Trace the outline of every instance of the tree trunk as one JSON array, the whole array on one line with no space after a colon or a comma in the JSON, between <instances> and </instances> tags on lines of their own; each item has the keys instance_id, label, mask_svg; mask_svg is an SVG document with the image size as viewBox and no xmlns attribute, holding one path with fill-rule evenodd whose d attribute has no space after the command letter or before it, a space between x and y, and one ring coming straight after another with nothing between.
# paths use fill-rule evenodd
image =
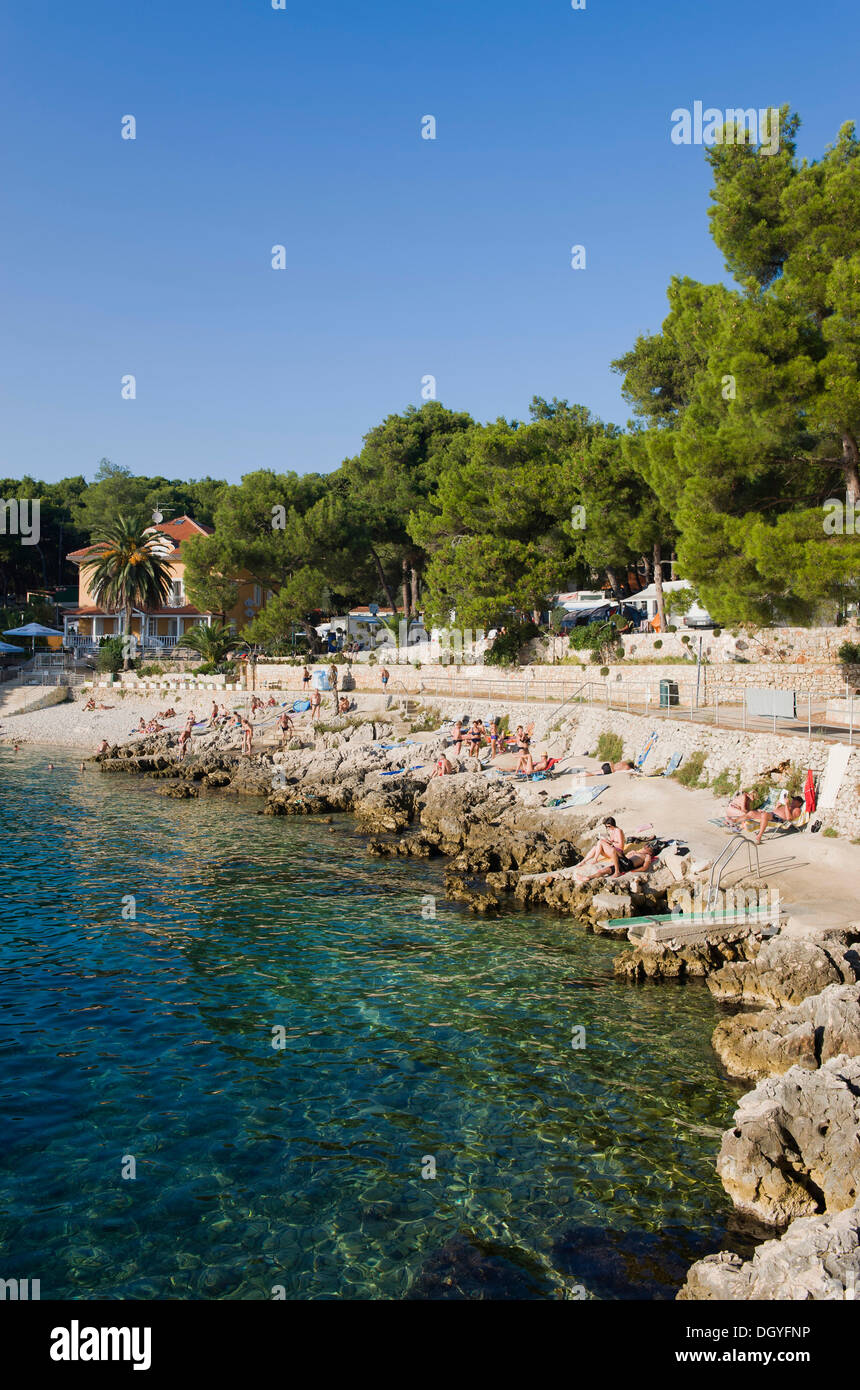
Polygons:
<instances>
[{"instance_id":1,"label":"tree trunk","mask_svg":"<svg viewBox=\"0 0 860 1390\"><path fill-rule=\"evenodd\" d=\"M614 598L620 602L622 598L622 596L618 580L614 569L606 566L606 573Z\"/></svg>"},{"instance_id":2,"label":"tree trunk","mask_svg":"<svg viewBox=\"0 0 860 1390\"><path fill-rule=\"evenodd\" d=\"M416 567L413 563L410 568L411 592L411 607L413 616L417 616L419 611L419 575Z\"/></svg>"},{"instance_id":3,"label":"tree trunk","mask_svg":"<svg viewBox=\"0 0 860 1390\"><path fill-rule=\"evenodd\" d=\"M860 501L860 451L854 435L845 429L842 433L843 455L843 469L848 501L855 505Z\"/></svg>"},{"instance_id":4,"label":"tree trunk","mask_svg":"<svg viewBox=\"0 0 860 1390\"><path fill-rule=\"evenodd\" d=\"M408 567L405 558L402 562L402 583L403 611L404 619L408 622L410 615L409 588L408 577Z\"/></svg>"},{"instance_id":5,"label":"tree trunk","mask_svg":"<svg viewBox=\"0 0 860 1390\"><path fill-rule=\"evenodd\" d=\"M132 607L129 603L125 610L124 634L127 640L123 644L124 653L123 664L123 670L128 671L131 666L130 641L132 633L132 618L133 616Z\"/></svg>"},{"instance_id":6,"label":"tree trunk","mask_svg":"<svg viewBox=\"0 0 860 1390\"><path fill-rule=\"evenodd\" d=\"M371 545L370 553L376 567L381 586L385 594L389 605L395 614L397 610L397 604L388 583L379 556L375 550Z\"/></svg>"},{"instance_id":7,"label":"tree trunk","mask_svg":"<svg viewBox=\"0 0 860 1390\"><path fill-rule=\"evenodd\" d=\"M661 542L655 541L653 548L653 563L657 610L659 617L661 634L667 631L664 597L663 592Z\"/></svg>"}]
</instances>

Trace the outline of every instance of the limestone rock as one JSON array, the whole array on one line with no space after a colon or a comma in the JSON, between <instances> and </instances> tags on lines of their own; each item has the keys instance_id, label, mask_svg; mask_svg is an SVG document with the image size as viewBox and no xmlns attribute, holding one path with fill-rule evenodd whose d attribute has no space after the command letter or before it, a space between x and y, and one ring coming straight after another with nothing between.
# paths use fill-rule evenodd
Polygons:
<instances>
[{"instance_id":1,"label":"limestone rock","mask_svg":"<svg viewBox=\"0 0 860 1390\"><path fill-rule=\"evenodd\" d=\"M734 1076L757 1078L773 1073L782 1073L796 1065L812 1070L839 1054L854 1057L860 1055L860 983L852 985L832 985L793 1008L740 1014L720 1021L713 1035L713 1045L727 1071Z\"/></svg>"},{"instance_id":2,"label":"limestone rock","mask_svg":"<svg viewBox=\"0 0 860 1390\"><path fill-rule=\"evenodd\" d=\"M857 1202L860 1173L860 1058L838 1056L813 1072L794 1065L783 1076L769 1076L742 1098L734 1118L734 1127L724 1134L717 1165L723 1184L738 1209L769 1226L781 1227L800 1216L820 1215L846 1209Z\"/></svg>"},{"instance_id":3,"label":"limestone rock","mask_svg":"<svg viewBox=\"0 0 860 1390\"><path fill-rule=\"evenodd\" d=\"M677 1296L678 1300L784 1301L789 1300L830 1301L852 1297L860 1286L860 1206L856 1205L831 1215L801 1218L794 1221L781 1238L767 1241L756 1250L751 1260L743 1261L740 1256L727 1252L710 1255L694 1264L689 1270L685 1284Z\"/></svg>"},{"instance_id":4,"label":"limestone rock","mask_svg":"<svg viewBox=\"0 0 860 1390\"><path fill-rule=\"evenodd\" d=\"M728 964L708 978L708 987L718 999L778 1006L797 1004L833 984L848 984L860 979L860 954L850 946L851 932L831 932L817 937L797 938L778 933L763 945L754 960Z\"/></svg>"},{"instance_id":5,"label":"limestone rock","mask_svg":"<svg viewBox=\"0 0 860 1390\"><path fill-rule=\"evenodd\" d=\"M634 981L647 979L701 977L720 970L728 962L747 960L759 951L761 943L760 931L746 925L689 931L680 920L678 925L666 924L654 931L646 931L636 942L632 950L621 952L614 960L614 973Z\"/></svg>"}]
</instances>

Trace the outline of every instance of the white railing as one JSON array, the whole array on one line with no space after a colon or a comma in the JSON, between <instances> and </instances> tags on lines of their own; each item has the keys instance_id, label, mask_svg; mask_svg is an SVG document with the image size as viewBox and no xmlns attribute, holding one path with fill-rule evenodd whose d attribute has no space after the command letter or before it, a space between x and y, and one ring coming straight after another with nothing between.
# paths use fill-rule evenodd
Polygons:
<instances>
[{"instance_id":1,"label":"white railing","mask_svg":"<svg viewBox=\"0 0 860 1390\"><path fill-rule=\"evenodd\" d=\"M70 635L64 639L64 645L77 651L92 652L97 652L104 636L109 637L122 636L121 632L92 636ZM142 650L161 650L172 649L182 640L179 636L160 636L150 635L142 639L135 634L138 644Z\"/></svg>"}]
</instances>

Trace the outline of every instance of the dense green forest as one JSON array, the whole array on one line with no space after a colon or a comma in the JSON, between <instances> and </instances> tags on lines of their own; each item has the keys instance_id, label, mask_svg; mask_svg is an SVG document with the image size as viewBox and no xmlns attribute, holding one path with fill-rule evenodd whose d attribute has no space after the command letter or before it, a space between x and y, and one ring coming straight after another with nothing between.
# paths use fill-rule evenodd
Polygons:
<instances>
[{"instance_id":1,"label":"dense green forest","mask_svg":"<svg viewBox=\"0 0 860 1390\"><path fill-rule=\"evenodd\" d=\"M860 147L850 123L817 162L797 159L797 117L782 109L780 150L767 158L739 139L706 150L713 177L709 227L735 285L672 278L667 314L659 333L641 337L613 364L633 416L625 430L595 418L584 405L534 398L527 421L501 419L484 424L433 401L388 417L365 436L361 452L324 475L249 471L238 485L137 476L103 458L92 484L77 476L49 485L30 478L0 479L0 497L41 499L41 544L27 547L0 532L0 599L74 578L63 556L93 538L118 514L189 514L216 532L188 543L188 588L199 605L219 610L230 604L230 576L244 570L277 594L246 635L269 642L315 611L333 612L373 598L445 621L453 608L461 625L487 625L505 611L542 609L553 590L606 580L620 595L631 571L647 582L658 560L672 554L708 609L723 622L802 621L858 598L860 532L860 446ZM844 526L823 506L831 497L848 504Z\"/></svg>"}]
</instances>

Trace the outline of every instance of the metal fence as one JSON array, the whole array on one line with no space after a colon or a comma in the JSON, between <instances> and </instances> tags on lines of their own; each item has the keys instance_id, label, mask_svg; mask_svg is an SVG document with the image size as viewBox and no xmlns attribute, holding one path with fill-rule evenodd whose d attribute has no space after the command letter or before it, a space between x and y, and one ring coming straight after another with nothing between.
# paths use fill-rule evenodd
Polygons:
<instances>
[{"instance_id":1,"label":"metal fence","mask_svg":"<svg viewBox=\"0 0 860 1390\"><path fill-rule=\"evenodd\" d=\"M860 697L847 685L843 694L814 691L795 692L795 718L750 714L746 697L751 687L725 685L697 693L694 680L682 686L676 682L645 683L632 681L583 681L517 678L452 678L431 680L422 684L420 693L441 698L464 698L470 701L557 704L559 713L571 712L576 704L655 718L682 719L715 727L847 742L852 747L860 711Z\"/></svg>"}]
</instances>

